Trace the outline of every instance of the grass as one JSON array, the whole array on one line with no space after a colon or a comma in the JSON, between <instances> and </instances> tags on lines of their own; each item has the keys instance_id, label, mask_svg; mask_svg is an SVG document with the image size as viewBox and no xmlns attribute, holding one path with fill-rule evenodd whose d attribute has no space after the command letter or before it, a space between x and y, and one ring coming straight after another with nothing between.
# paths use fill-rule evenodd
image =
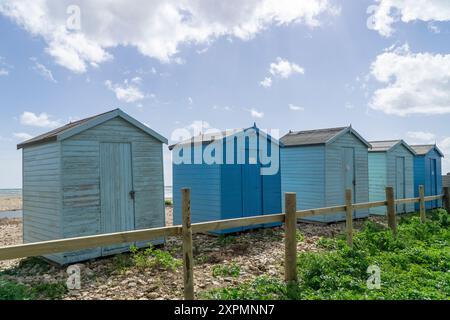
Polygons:
<instances>
[{"instance_id":1,"label":"grass","mask_svg":"<svg viewBox=\"0 0 450 320\"><path fill-rule=\"evenodd\" d=\"M154 269L174 271L182 265L182 261L173 257L173 255L169 252L157 249L152 246L143 250L139 250L136 246L131 246L130 250L132 254L132 259L134 266L141 270L150 269Z\"/></svg>"},{"instance_id":2,"label":"grass","mask_svg":"<svg viewBox=\"0 0 450 320\"><path fill-rule=\"evenodd\" d=\"M66 285L62 282L52 283L41 283L33 285L32 286L14 282L0 277L0 300L38 300L42 299L46 300L50 299L53 300L57 299L61 299L67 291Z\"/></svg>"},{"instance_id":3,"label":"grass","mask_svg":"<svg viewBox=\"0 0 450 320\"><path fill-rule=\"evenodd\" d=\"M240 266L234 263L227 265L217 265L213 266L212 271L213 278L214 277L235 277L235 278L239 277L241 271Z\"/></svg>"},{"instance_id":4,"label":"grass","mask_svg":"<svg viewBox=\"0 0 450 320\"><path fill-rule=\"evenodd\" d=\"M299 281L287 286L280 278L260 277L253 281L243 283L235 287L215 289L202 294L203 298L222 299L361 299L450 299L450 216L443 209L427 213L428 221L422 225L417 215L401 217L398 227L398 234L396 238L384 226L368 220L361 231L355 233L353 249L348 247L343 237L319 241L323 251L300 253L297 261ZM369 276L368 267L375 265L381 269L381 289L369 289L367 283Z\"/></svg>"}]
</instances>

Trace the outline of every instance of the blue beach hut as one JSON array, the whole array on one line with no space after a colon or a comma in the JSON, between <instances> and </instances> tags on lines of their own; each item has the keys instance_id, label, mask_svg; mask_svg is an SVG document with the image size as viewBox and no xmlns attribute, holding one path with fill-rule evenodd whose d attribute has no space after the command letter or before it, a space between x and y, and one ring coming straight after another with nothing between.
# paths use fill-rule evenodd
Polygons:
<instances>
[{"instance_id":1,"label":"blue beach hut","mask_svg":"<svg viewBox=\"0 0 450 320\"><path fill-rule=\"evenodd\" d=\"M416 156L414 158L414 186L415 196L419 197L419 186L423 185L425 189L425 196L437 195L442 193L442 179L441 162L444 155L440 149L435 145L411 145L411 148L416 152ZM431 209L436 208L441 206L441 200L435 200L437 201L426 202L426 208ZM416 203L416 210L419 210L419 205Z\"/></svg>"},{"instance_id":2,"label":"blue beach hut","mask_svg":"<svg viewBox=\"0 0 450 320\"><path fill-rule=\"evenodd\" d=\"M386 194L385 189L388 185L394 187L395 199L414 198L414 162L415 152L407 143L402 140L390 140L388 141L371 141L372 148L369 151L369 201L381 201L386 199ZM406 213L414 211L414 204L398 204L396 208L397 213ZM370 208L370 213L376 215L386 215L386 207Z\"/></svg>"},{"instance_id":3,"label":"blue beach hut","mask_svg":"<svg viewBox=\"0 0 450 320\"><path fill-rule=\"evenodd\" d=\"M345 204L345 190L350 188L353 192L353 202L368 202L368 149L371 145L350 126L344 127L304 131L290 132L280 139L281 147L281 183L282 195L286 192L297 192L297 210L334 206ZM304 220L322 222L332 222L345 220L345 212L335 214L315 216ZM363 218L368 216L368 210L359 210L354 213L354 218Z\"/></svg>"},{"instance_id":4,"label":"blue beach hut","mask_svg":"<svg viewBox=\"0 0 450 320\"><path fill-rule=\"evenodd\" d=\"M281 213L281 194L279 164L279 141L254 126L249 128L202 134L168 147L172 150L173 166L173 184L174 224L181 224L181 188L191 188L191 219L192 223L278 213ZM234 228L236 229L216 231L218 233L240 232L246 228Z\"/></svg>"},{"instance_id":5,"label":"blue beach hut","mask_svg":"<svg viewBox=\"0 0 450 320\"><path fill-rule=\"evenodd\" d=\"M19 144L17 149L22 149L23 155L23 241L27 243L57 239L77 237L165 226L163 166L162 144L167 143L167 139L117 108L109 112L74 122ZM52 254L44 257L61 264L67 264L122 252L129 250L130 243L63 253ZM144 241L136 246L145 246L150 241ZM152 243L163 243L163 238Z\"/></svg>"}]
</instances>

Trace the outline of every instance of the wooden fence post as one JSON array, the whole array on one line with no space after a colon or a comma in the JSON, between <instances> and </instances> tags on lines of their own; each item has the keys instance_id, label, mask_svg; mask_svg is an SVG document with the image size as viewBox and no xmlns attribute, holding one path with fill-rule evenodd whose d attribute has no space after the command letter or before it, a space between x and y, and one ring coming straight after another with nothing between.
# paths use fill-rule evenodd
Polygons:
<instances>
[{"instance_id":1,"label":"wooden fence post","mask_svg":"<svg viewBox=\"0 0 450 320\"><path fill-rule=\"evenodd\" d=\"M297 229L296 206L296 193L285 193L285 281L290 282L297 281L297 244L296 233Z\"/></svg>"},{"instance_id":2,"label":"wooden fence post","mask_svg":"<svg viewBox=\"0 0 450 320\"><path fill-rule=\"evenodd\" d=\"M353 217L352 190L350 189L346 189L345 195L346 215L346 228L347 242L350 247L353 247Z\"/></svg>"},{"instance_id":3,"label":"wooden fence post","mask_svg":"<svg viewBox=\"0 0 450 320\"><path fill-rule=\"evenodd\" d=\"M444 187L443 190L444 197L443 200L444 209L450 214L450 194L449 187Z\"/></svg>"},{"instance_id":4,"label":"wooden fence post","mask_svg":"<svg viewBox=\"0 0 450 320\"><path fill-rule=\"evenodd\" d=\"M420 219L422 223L424 223L426 219L426 214L425 201L424 196L425 198L425 192L424 187L425 186L421 185L419 187L420 207L419 205L420 211Z\"/></svg>"},{"instance_id":5,"label":"wooden fence post","mask_svg":"<svg viewBox=\"0 0 450 320\"><path fill-rule=\"evenodd\" d=\"M393 187L386 187L387 210L388 224L389 227L392 231L395 236L397 232L396 211L395 202L394 191Z\"/></svg>"},{"instance_id":6,"label":"wooden fence post","mask_svg":"<svg viewBox=\"0 0 450 320\"><path fill-rule=\"evenodd\" d=\"M182 235L183 249L184 293L184 300L194 300L194 292L193 269L193 258L192 235L191 223L190 200L190 189L186 188L181 189L182 195Z\"/></svg>"}]
</instances>

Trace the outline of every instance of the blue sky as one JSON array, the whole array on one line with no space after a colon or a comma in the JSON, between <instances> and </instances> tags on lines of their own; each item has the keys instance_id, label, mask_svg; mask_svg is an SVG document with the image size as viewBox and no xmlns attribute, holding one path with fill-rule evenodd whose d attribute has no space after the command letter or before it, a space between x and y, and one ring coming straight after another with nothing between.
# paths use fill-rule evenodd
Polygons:
<instances>
[{"instance_id":1,"label":"blue sky","mask_svg":"<svg viewBox=\"0 0 450 320\"><path fill-rule=\"evenodd\" d=\"M351 125L368 140L402 138L411 143L437 143L450 159L450 131L447 124L450 119L450 4L440 0L421 2L398 0L341 1L337 0L285 1L260 0L220 2L210 1L116 1L113 6L109 2L69 1L18 1L0 0L0 176L0 188L21 187L21 152L16 150L16 144L27 138L50 130L71 120L79 119L118 107L170 139L173 131L178 128L210 127L221 129L247 127L256 122L261 129L279 129L282 135L288 131ZM165 148L166 183L171 185L170 154ZM450 161L446 158L443 169L450 172ZM77 5L78 11L69 8L71 4Z\"/></svg>"}]
</instances>

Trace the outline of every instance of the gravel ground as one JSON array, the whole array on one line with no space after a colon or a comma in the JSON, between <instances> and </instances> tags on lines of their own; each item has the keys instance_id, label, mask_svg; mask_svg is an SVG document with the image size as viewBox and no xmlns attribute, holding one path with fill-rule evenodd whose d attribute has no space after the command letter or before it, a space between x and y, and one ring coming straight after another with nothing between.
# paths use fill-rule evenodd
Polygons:
<instances>
[{"instance_id":1,"label":"gravel ground","mask_svg":"<svg viewBox=\"0 0 450 320\"><path fill-rule=\"evenodd\" d=\"M237 236L225 238L201 234L193 235L195 264L194 268L195 292L197 293L214 288L234 285L261 275L273 276L282 278L283 272L284 242L282 227L244 232ZM175 271L160 270L156 269L138 270L135 266L122 268L120 262L129 258L130 254L123 254L121 259L111 257L85 262L79 265L82 271L82 290L68 292L63 299L83 299L90 300L121 299L179 299L183 297L182 267L178 267ZM36 263L36 259L25 259L0 262L0 269L14 269L14 276L7 276L12 280L28 284L47 282L66 281L67 277L66 268L45 263ZM298 226L304 236L304 240L298 243L298 251L318 251L317 241L322 237L333 237L343 231L345 225L341 223L337 224L323 225L299 223ZM8 245L21 243L22 232L21 219L2 219L0 223L0 245ZM240 267L240 273L238 277L214 277L212 270L215 265L228 265L233 263ZM179 238L171 237L167 241L163 249L172 253L174 257L181 259L181 242ZM172 212L170 207L167 211L167 222L171 221ZM355 221L354 226L357 230L361 225L362 221Z\"/></svg>"}]
</instances>

